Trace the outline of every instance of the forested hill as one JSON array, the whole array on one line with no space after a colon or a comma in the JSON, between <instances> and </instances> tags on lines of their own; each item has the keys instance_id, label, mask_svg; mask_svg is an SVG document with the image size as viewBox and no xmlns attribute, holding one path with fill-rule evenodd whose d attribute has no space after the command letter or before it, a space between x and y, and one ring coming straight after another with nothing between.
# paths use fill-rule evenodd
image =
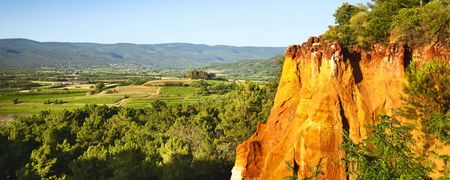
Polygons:
<instances>
[{"instance_id":1,"label":"forested hill","mask_svg":"<svg viewBox=\"0 0 450 180\"><path fill-rule=\"evenodd\" d=\"M211 71L218 74L224 74L228 77L232 79L237 79L242 80L246 79L253 80L261 80L265 81L270 80L276 80L279 75L281 68L282 64L284 61L284 56L280 55L269 59L259 60L250 60L240 61L228 63L215 63L209 64L201 68L207 71Z\"/></svg>"},{"instance_id":2,"label":"forested hill","mask_svg":"<svg viewBox=\"0 0 450 180\"><path fill-rule=\"evenodd\" d=\"M15 67L30 67L53 66L82 66L120 64L124 65L128 64L141 65L152 68L180 68L178 69L198 67L209 63L220 62L230 62L247 59L266 59L283 53L286 47L241 47L220 45L212 46L199 44L179 43L157 44L131 44L127 43L111 44L81 43L51 42L39 42L26 39L0 39L0 65L2 68Z\"/></svg>"}]
</instances>

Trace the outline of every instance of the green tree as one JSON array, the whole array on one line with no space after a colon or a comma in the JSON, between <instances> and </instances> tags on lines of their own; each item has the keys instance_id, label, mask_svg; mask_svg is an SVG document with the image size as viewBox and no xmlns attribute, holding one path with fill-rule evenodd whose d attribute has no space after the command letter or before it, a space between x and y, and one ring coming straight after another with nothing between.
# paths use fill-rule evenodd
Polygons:
<instances>
[{"instance_id":1,"label":"green tree","mask_svg":"<svg viewBox=\"0 0 450 180\"><path fill-rule=\"evenodd\" d=\"M217 127L217 131L224 134L220 137L219 150L220 148L229 160L233 161L235 152L234 150L238 144L251 136L255 131L257 123L268 118L261 108L265 107L265 99L267 96L267 89L249 81L237 86L237 89L226 96L222 99L223 103L221 113L219 115L221 122Z\"/></svg>"},{"instance_id":2,"label":"green tree","mask_svg":"<svg viewBox=\"0 0 450 180\"><path fill-rule=\"evenodd\" d=\"M357 6L349 4L350 3L345 2L336 10L334 14L336 26L330 26L328 31L323 35L325 39L337 41L344 45L353 45L358 43L356 38L355 29L353 29L350 25L350 21L352 17L361 12L362 12L366 11L366 7L362 5L357 5Z\"/></svg>"},{"instance_id":3,"label":"green tree","mask_svg":"<svg viewBox=\"0 0 450 180\"><path fill-rule=\"evenodd\" d=\"M335 23L339 25L347 25L352 17L360 12L365 10L365 7L361 5L358 6L352 5L347 2L345 2L336 10L333 16L335 17Z\"/></svg>"},{"instance_id":4,"label":"green tree","mask_svg":"<svg viewBox=\"0 0 450 180\"><path fill-rule=\"evenodd\" d=\"M101 82L97 83L96 82L94 89L99 92L103 90L105 88L105 84Z\"/></svg>"},{"instance_id":5,"label":"green tree","mask_svg":"<svg viewBox=\"0 0 450 180\"><path fill-rule=\"evenodd\" d=\"M13 104L17 104L21 102L20 101L18 98L14 98L12 101Z\"/></svg>"},{"instance_id":6,"label":"green tree","mask_svg":"<svg viewBox=\"0 0 450 180\"><path fill-rule=\"evenodd\" d=\"M407 81L403 88L404 96L402 96L403 103L403 107L399 110L399 114L408 118L409 119L417 119L422 125L424 132L426 132L428 139L432 139L436 137L446 143L450 143L450 123L449 119L450 99L450 62L447 60L434 60L424 64L420 67L416 66L414 63L409 66L406 73Z\"/></svg>"},{"instance_id":7,"label":"green tree","mask_svg":"<svg viewBox=\"0 0 450 180\"><path fill-rule=\"evenodd\" d=\"M367 20L367 25L365 29L365 34L370 44L376 43L387 44L388 38L390 34L391 26L392 20L393 22L393 17L397 15L399 11L405 8L411 8L420 6L420 1L402 0L375 0L370 12L368 12Z\"/></svg>"},{"instance_id":8,"label":"green tree","mask_svg":"<svg viewBox=\"0 0 450 180\"><path fill-rule=\"evenodd\" d=\"M436 154L435 152L421 151L417 151L415 142L410 131L414 128L422 128L426 135L426 140L431 141L437 138L443 142L448 144L450 125L449 117L450 93L450 62L446 60L434 60L424 64L419 67L412 63L406 73L407 82L403 86L402 106L395 114L410 119L412 123L403 124L394 118L387 116L381 116L381 121L370 127L371 133L368 138L359 143L354 143L346 134L343 148L346 153L346 161L348 166L349 172L357 178L362 179L427 179L427 176L431 171L432 164L425 159L432 155L442 159L446 165L449 159L447 155ZM449 171L447 164L445 168L442 172L447 175ZM415 126L415 122L420 122L420 126Z\"/></svg>"},{"instance_id":9,"label":"green tree","mask_svg":"<svg viewBox=\"0 0 450 180\"><path fill-rule=\"evenodd\" d=\"M366 6L362 5L352 5L348 3L342 4L336 11L334 15L336 24L335 26L329 26L328 30L323 36L325 39L337 41L346 46L358 44L364 48L368 48L375 43L382 44L387 44L391 35L396 34L402 39L408 39L411 28L416 28L417 20L416 13L412 10L408 11L407 9L420 8L421 1L399 0L375 0ZM431 18L427 18L430 23L429 27L440 27L442 39L447 39L448 37L445 31L447 27L444 23L449 21L444 21L448 15L446 8L443 8L446 3L441 3L441 9L430 10L429 13L421 12L421 17L425 17L424 14L430 14L434 13L431 17L436 17L437 14L442 15L436 19ZM432 28L428 28L426 32L433 32ZM410 20L408 18L412 15ZM424 26L423 22L421 25Z\"/></svg>"},{"instance_id":10,"label":"green tree","mask_svg":"<svg viewBox=\"0 0 450 180\"><path fill-rule=\"evenodd\" d=\"M370 136L359 143L354 143L345 133L345 142L342 147L346 153L345 160L349 169L349 173L358 179L426 179L428 174L431 170L424 162L423 157L419 156L414 150L414 141L410 132L411 127L403 125L400 122L393 118L388 116L381 116L381 121L370 127L372 131Z\"/></svg>"},{"instance_id":11,"label":"green tree","mask_svg":"<svg viewBox=\"0 0 450 180\"><path fill-rule=\"evenodd\" d=\"M89 91L89 95L90 94L100 93L105 87L105 84L102 82L98 82L98 84L97 82L91 91ZM92 86L91 87L92 89Z\"/></svg>"},{"instance_id":12,"label":"green tree","mask_svg":"<svg viewBox=\"0 0 450 180\"><path fill-rule=\"evenodd\" d=\"M422 28L423 26L425 33L426 31L425 37L427 37L429 42L440 42L449 47L450 47L450 0L437 0L427 4L427 5L423 7L422 24Z\"/></svg>"},{"instance_id":13,"label":"green tree","mask_svg":"<svg viewBox=\"0 0 450 180\"><path fill-rule=\"evenodd\" d=\"M392 33L399 41L404 42L414 47L416 47L427 43L438 42L442 43L448 47L450 47L450 1L446 0L436 0L425 5L425 6L410 8L401 9L398 14L394 16L393 21L391 25Z\"/></svg>"},{"instance_id":14,"label":"green tree","mask_svg":"<svg viewBox=\"0 0 450 180\"><path fill-rule=\"evenodd\" d=\"M168 105L161 101L154 101L150 107L139 109L90 105L74 110L66 110L58 112L43 112L37 115L18 119L13 121L5 121L0 124L0 175L9 179L66 179L122 179L126 178L135 179L228 179L233 165L235 146L253 133L257 121L267 118L268 110L271 106L276 84L269 88L261 84L247 82L243 84L219 84L213 88L207 89L213 92L223 91L224 95L212 96L193 104L182 104ZM237 122L238 126L231 124Z\"/></svg>"},{"instance_id":15,"label":"green tree","mask_svg":"<svg viewBox=\"0 0 450 180\"><path fill-rule=\"evenodd\" d=\"M110 176L111 172L107 168L107 161L109 154L107 149L100 145L90 146L85 150L83 154L76 159L72 161L69 165L72 172L72 178L77 179L106 179Z\"/></svg>"},{"instance_id":16,"label":"green tree","mask_svg":"<svg viewBox=\"0 0 450 180\"><path fill-rule=\"evenodd\" d=\"M33 171L35 171L37 175L41 177L48 178L54 177L53 174L54 165L56 164L57 160L57 158L52 156L52 147L47 145L42 145L39 149L33 150L33 151L30 158L32 162L31 163Z\"/></svg>"},{"instance_id":17,"label":"green tree","mask_svg":"<svg viewBox=\"0 0 450 180\"><path fill-rule=\"evenodd\" d=\"M423 34L422 21L422 13L421 8L410 8L408 9L404 9L400 10L398 15L395 16L392 24L391 25L392 33L399 42L405 42L414 47L422 44L426 41Z\"/></svg>"},{"instance_id":18,"label":"green tree","mask_svg":"<svg viewBox=\"0 0 450 180\"><path fill-rule=\"evenodd\" d=\"M161 111L166 108L167 108L167 106L165 102L160 100L156 100L156 101L151 102L150 106L157 111Z\"/></svg>"},{"instance_id":19,"label":"green tree","mask_svg":"<svg viewBox=\"0 0 450 180\"><path fill-rule=\"evenodd\" d=\"M107 167L112 171L112 177L107 179L115 179L119 180L124 179L157 179L158 177L156 173L154 172L156 168L153 163L146 160L146 154L142 152L139 148L121 147L116 147L111 154L108 163Z\"/></svg>"},{"instance_id":20,"label":"green tree","mask_svg":"<svg viewBox=\"0 0 450 180\"><path fill-rule=\"evenodd\" d=\"M190 149L190 147L181 140L177 138L170 138L161 148L160 152L162 159L163 157L163 162L165 166L163 175L161 179L184 179L187 175L189 171L189 166L192 160L192 155Z\"/></svg>"},{"instance_id":21,"label":"green tree","mask_svg":"<svg viewBox=\"0 0 450 180\"><path fill-rule=\"evenodd\" d=\"M214 79L216 75L213 73L209 73L205 71L195 70L190 70L192 71L188 71L187 76L187 78L196 79Z\"/></svg>"},{"instance_id":22,"label":"green tree","mask_svg":"<svg viewBox=\"0 0 450 180\"><path fill-rule=\"evenodd\" d=\"M369 48L369 45L367 37L365 34L365 29L367 25L367 21L368 13L364 11L362 11L352 16L352 17L349 22L349 25L351 29L352 29L354 33L353 33L355 40L357 43L357 44L366 49Z\"/></svg>"}]
</instances>

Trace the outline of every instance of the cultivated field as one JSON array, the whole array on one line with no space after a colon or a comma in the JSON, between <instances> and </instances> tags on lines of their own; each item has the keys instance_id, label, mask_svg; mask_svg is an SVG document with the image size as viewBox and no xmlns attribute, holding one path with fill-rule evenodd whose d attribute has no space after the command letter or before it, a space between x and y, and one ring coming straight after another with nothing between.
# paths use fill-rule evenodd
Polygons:
<instances>
[{"instance_id":1,"label":"cultivated field","mask_svg":"<svg viewBox=\"0 0 450 180\"><path fill-rule=\"evenodd\" d=\"M142 85L133 85L119 86L116 84L105 84L106 88L99 93L91 94L88 92L96 85L94 84L67 83L62 87L54 88L55 85L59 85L62 83L49 81L43 82L44 81L35 82L42 85L42 86L19 92L0 92L0 120L8 118L12 116L18 116L34 114L44 111L60 111L67 109L79 108L88 104L93 104L113 106L122 106L139 108L148 107L152 101L161 100L168 104L193 103L208 96L198 94L199 88L188 85L195 81L188 79L167 79L165 80L157 80L149 81ZM211 84L220 83L220 81L206 81ZM173 84L167 86L168 82ZM179 83L175 85L172 83Z\"/></svg>"},{"instance_id":2,"label":"cultivated field","mask_svg":"<svg viewBox=\"0 0 450 180\"><path fill-rule=\"evenodd\" d=\"M192 83L192 80L190 79L162 79L160 80L152 80L145 83L144 85L149 86L160 86L165 84L166 83L179 83L188 84Z\"/></svg>"}]
</instances>

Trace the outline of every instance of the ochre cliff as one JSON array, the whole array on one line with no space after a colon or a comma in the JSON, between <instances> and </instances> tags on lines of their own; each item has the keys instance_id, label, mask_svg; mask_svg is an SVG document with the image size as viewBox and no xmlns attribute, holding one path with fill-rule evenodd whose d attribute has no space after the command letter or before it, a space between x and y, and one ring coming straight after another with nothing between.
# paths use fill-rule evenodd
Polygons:
<instances>
[{"instance_id":1,"label":"ochre cliff","mask_svg":"<svg viewBox=\"0 0 450 180\"><path fill-rule=\"evenodd\" d=\"M307 177L311 175L310 169L320 164L323 174L320 179L346 179L346 167L342 160L344 153L339 147L343 140L342 133L348 131L352 140L359 141L368 135L367 126L377 120L379 114L391 114L393 109L402 104L399 97L405 68L414 58L419 63L424 60L439 56L450 59L450 53L436 45L431 45L419 50L412 50L401 44L391 44L386 47L376 45L369 51L363 51L360 47L344 48L337 43L324 41L317 37L313 37L301 45L293 45L286 50L284 65L275 100L269 117L265 124L259 122L256 133L246 141L239 145L236 151L236 161L232 173L232 179L284 179L297 171L299 177ZM288 163L292 166L293 170L289 168Z\"/></svg>"}]
</instances>

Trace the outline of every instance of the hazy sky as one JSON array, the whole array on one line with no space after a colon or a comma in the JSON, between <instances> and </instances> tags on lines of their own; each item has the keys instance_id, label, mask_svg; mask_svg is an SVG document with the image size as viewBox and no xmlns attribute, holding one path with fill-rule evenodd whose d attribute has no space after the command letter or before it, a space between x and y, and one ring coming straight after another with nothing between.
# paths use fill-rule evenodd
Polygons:
<instances>
[{"instance_id":1,"label":"hazy sky","mask_svg":"<svg viewBox=\"0 0 450 180\"><path fill-rule=\"evenodd\" d=\"M0 0L0 38L25 38L42 41L114 43L125 42L143 44L178 42L183 42L214 45L220 44L244 46L287 46L291 44L303 42L309 35L320 35L326 30L328 25L334 22L332 14L337 7L346 0L317 0L313 1L293 0L144 0L140 1L124 0L120 1L108 0ZM347 1L351 3L367 2L367 0Z\"/></svg>"}]
</instances>

